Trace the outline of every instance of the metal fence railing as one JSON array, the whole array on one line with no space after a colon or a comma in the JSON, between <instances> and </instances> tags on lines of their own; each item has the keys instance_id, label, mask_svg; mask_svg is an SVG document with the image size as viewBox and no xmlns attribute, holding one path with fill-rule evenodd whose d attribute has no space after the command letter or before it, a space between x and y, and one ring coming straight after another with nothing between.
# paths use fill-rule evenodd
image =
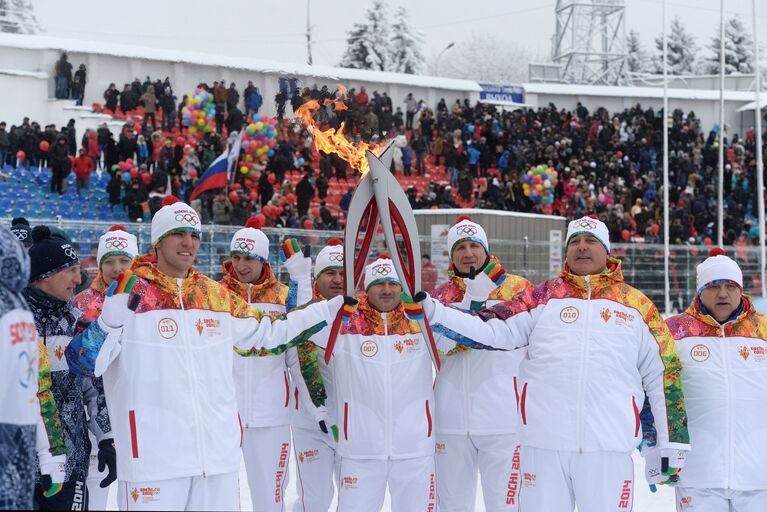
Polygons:
<instances>
[{"instance_id":1,"label":"metal fence railing","mask_svg":"<svg viewBox=\"0 0 767 512\"><path fill-rule=\"evenodd\" d=\"M616 244L612 245L612 254L621 259L625 281L645 293L662 310L664 306L663 246L651 244ZM551 259L556 252L548 242L521 240L496 240L489 240L492 251L508 271L525 277L535 284L551 277ZM671 247L669 280L672 311L681 311L689 304L695 294L696 266L707 257L709 247L684 245ZM230 237L240 228L235 226L204 225L196 269L216 279L221 276L221 263L228 257ZM311 244L313 258L331 237L342 237L341 232L276 228L263 228L264 233L270 238L270 262L280 281L287 282L288 277L279 260L279 248L284 239L291 237L297 238L301 245ZM104 222L29 219L33 226L43 223L56 226L67 232L83 257L95 250L99 237L113 224ZM727 254L735 259L743 270L745 291L757 296L761 291L758 247L726 247ZM420 236L421 254L430 254L439 272L438 284L445 279L448 263L445 239ZM124 224L128 230L138 236L140 252L146 252L150 245L150 225L140 223ZM371 257L386 251L382 237L378 237L371 251ZM10 226L10 218L0 218L0 224ZM562 247L561 253L564 260L565 254Z\"/></svg>"}]
</instances>

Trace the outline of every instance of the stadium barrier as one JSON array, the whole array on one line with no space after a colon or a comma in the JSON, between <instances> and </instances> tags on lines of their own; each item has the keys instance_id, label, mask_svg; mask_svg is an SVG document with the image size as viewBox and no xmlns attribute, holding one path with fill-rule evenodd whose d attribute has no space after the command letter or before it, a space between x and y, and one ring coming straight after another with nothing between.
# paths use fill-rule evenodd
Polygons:
<instances>
[{"instance_id":1,"label":"stadium barrier","mask_svg":"<svg viewBox=\"0 0 767 512\"><path fill-rule=\"evenodd\" d=\"M612 243L612 254L622 260L622 267L626 282L642 291L662 310L664 297L663 244ZM493 252L507 270L537 283L550 277L540 269L551 268L551 243L542 241L490 239L489 242ZM672 312L685 309L695 295L696 265L705 259L710 248L696 245L671 245L669 275ZM205 225L203 229L196 268L215 279L221 277L221 264L228 256L231 237L241 227L218 225ZM298 239L301 245L311 245L312 258L332 237L342 237L343 232L279 228L263 228L264 233L270 238L270 262L279 279L286 283L289 277L279 262L279 247L284 239L292 237ZM67 232L83 258L87 256L100 237L113 223L101 222L40 219L29 218L31 225L45 224L58 227ZM727 254L735 259L743 270L745 291L756 295L760 292L759 248L751 246L725 247ZM421 254L429 254L438 270L438 283L445 281L448 259L445 238L420 235ZM139 238L139 251L146 252L150 246L150 224L126 223L125 227ZM386 250L382 237L377 237L371 258ZM11 218L0 218L0 223L9 227ZM566 255L562 247L562 259Z\"/></svg>"}]
</instances>

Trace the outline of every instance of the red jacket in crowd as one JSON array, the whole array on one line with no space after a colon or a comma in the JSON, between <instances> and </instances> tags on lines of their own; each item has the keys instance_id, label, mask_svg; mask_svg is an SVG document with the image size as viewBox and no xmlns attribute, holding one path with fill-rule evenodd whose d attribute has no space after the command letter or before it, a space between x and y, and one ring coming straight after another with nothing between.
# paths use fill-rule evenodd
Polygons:
<instances>
[{"instance_id":1,"label":"red jacket in crowd","mask_svg":"<svg viewBox=\"0 0 767 512\"><path fill-rule=\"evenodd\" d=\"M97 141L95 137L89 137L88 143L87 156L91 158L100 158L100 150Z\"/></svg>"},{"instance_id":2,"label":"red jacket in crowd","mask_svg":"<svg viewBox=\"0 0 767 512\"><path fill-rule=\"evenodd\" d=\"M73 165L76 178L79 179L88 180L91 172L94 170L94 165L93 160L88 156L83 154L79 154L74 160L74 164Z\"/></svg>"}]
</instances>

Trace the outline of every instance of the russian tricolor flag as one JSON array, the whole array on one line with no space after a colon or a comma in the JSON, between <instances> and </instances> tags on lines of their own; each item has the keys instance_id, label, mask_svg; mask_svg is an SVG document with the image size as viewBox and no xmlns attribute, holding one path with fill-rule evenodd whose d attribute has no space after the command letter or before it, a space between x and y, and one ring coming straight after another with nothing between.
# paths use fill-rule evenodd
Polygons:
<instances>
[{"instance_id":1,"label":"russian tricolor flag","mask_svg":"<svg viewBox=\"0 0 767 512\"><path fill-rule=\"evenodd\" d=\"M200 178L190 197L190 201L193 200L203 192L214 189L226 187L229 181L229 163L228 158L229 154L229 150L227 149L214 160Z\"/></svg>"}]
</instances>

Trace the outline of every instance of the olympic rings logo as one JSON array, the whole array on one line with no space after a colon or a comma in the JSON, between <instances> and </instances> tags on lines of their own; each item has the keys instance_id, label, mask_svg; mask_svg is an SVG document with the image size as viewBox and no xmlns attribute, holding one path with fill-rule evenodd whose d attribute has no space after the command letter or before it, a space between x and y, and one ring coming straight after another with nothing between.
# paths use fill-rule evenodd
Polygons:
<instances>
[{"instance_id":1,"label":"olympic rings logo","mask_svg":"<svg viewBox=\"0 0 767 512\"><path fill-rule=\"evenodd\" d=\"M175 220L180 223L188 225L195 226L199 224L199 220L195 214L189 213L177 213L175 216Z\"/></svg>"},{"instance_id":2,"label":"olympic rings logo","mask_svg":"<svg viewBox=\"0 0 767 512\"><path fill-rule=\"evenodd\" d=\"M475 226L469 225L464 225L462 226L458 226L456 229L457 234L460 235L472 236L477 234L477 229Z\"/></svg>"},{"instance_id":3,"label":"olympic rings logo","mask_svg":"<svg viewBox=\"0 0 767 512\"><path fill-rule=\"evenodd\" d=\"M254 243L246 241L247 240L238 240L234 242L234 248L237 250L251 252L253 251L255 247Z\"/></svg>"},{"instance_id":4,"label":"olympic rings logo","mask_svg":"<svg viewBox=\"0 0 767 512\"><path fill-rule=\"evenodd\" d=\"M582 219L578 221L577 220L575 226L576 228L592 230L597 228L597 224L594 220L588 219Z\"/></svg>"},{"instance_id":5,"label":"olympic rings logo","mask_svg":"<svg viewBox=\"0 0 767 512\"><path fill-rule=\"evenodd\" d=\"M374 277L384 277L388 275L392 272L392 267L387 264L381 264L373 267L371 272Z\"/></svg>"},{"instance_id":6,"label":"olympic rings logo","mask_svg":"<svg viewBox=\"0 0 767 512\"><path fill-rule=\"evenodd\" d=\"M111 240L106 241L105 246L106 249L122 250L126 250L128 246L128 241L121 239L117 239Z\"/></svg>"},{"instance_id":7,"label":"olympic rings logo","mask_svg":"<svg viewBox=\"0 0 767 512\"><path fill-rule=\"evenodd\" d=\"M70 246L66 245L61 247L65 250L64 251L65 255L69 258L73 260L77 260L77 254L75 250Z\"/></svg>"},{"instance_id":8,"label":"olympic rings logo","mask_svg":"<svg viewBox=\"0 0 767 512\"><path fill-rule=\"evenodd\" d=\"M343 253L332 253L328 255L328 260L331 262L343 263L344 260Z\"/></svg>"},{"instance_id":9,"label":"olympic rings logo","mask_svg":"<svg viewBox=\"0 0 767 512\"><path fill-rule=\"evenodd\" d=\"M13 229L12 232L16 237L19 241L23 241L27 239L28 235L27 230Z\"/></svg>"}]
</instances>

